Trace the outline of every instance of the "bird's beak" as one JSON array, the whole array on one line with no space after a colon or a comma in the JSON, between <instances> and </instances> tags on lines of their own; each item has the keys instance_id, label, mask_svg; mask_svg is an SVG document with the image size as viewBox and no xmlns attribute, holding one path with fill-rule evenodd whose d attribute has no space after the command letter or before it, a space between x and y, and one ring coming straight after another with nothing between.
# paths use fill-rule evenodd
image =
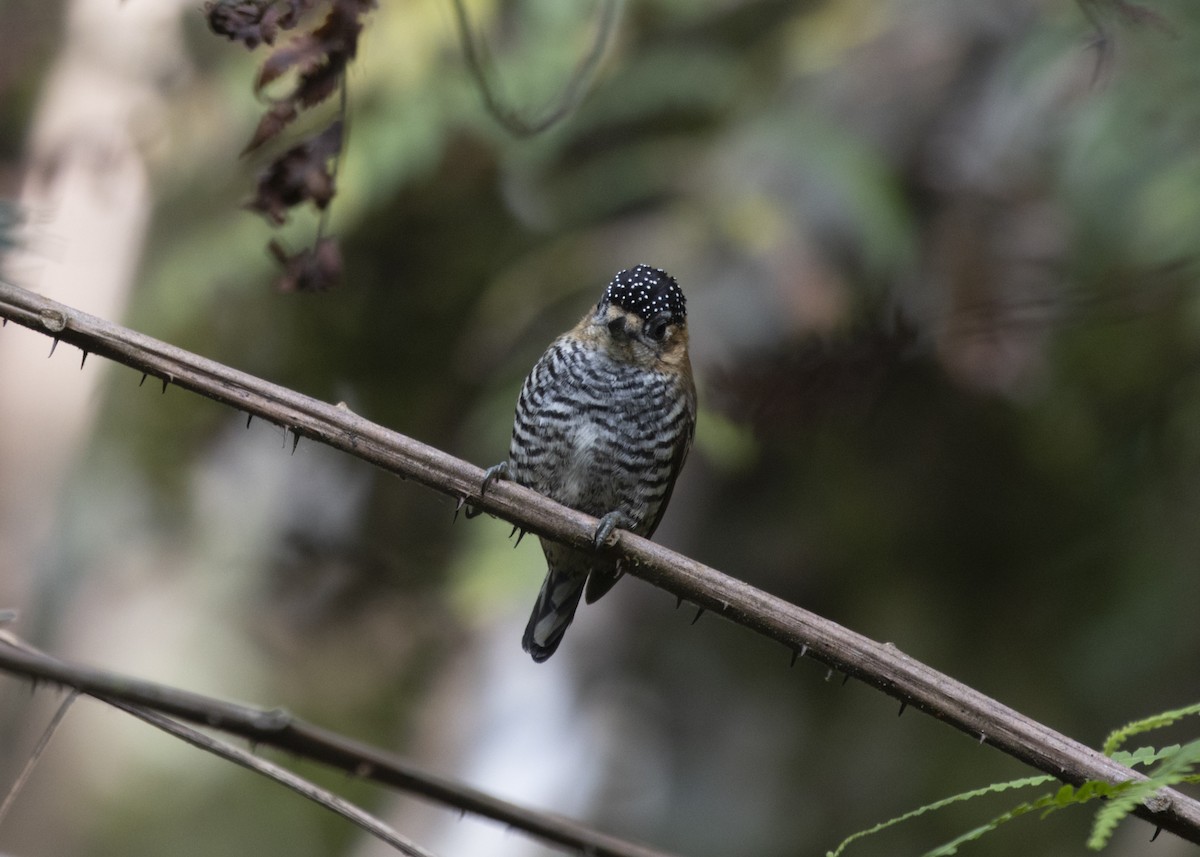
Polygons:
<instances>
[{"instance_id":1,"label":"bird's beak","mask_svg":"<svg viewBox=\"0 0 1200 857\"><path fill-rule=\"evenodd\" d=\"M611 335L616 338L627 338L631 335L627 325L627 315L618 308L614 309L611 305L607 305L597 310L594 320L597 325L606 327Z\"/></svg>"}]
</instances>

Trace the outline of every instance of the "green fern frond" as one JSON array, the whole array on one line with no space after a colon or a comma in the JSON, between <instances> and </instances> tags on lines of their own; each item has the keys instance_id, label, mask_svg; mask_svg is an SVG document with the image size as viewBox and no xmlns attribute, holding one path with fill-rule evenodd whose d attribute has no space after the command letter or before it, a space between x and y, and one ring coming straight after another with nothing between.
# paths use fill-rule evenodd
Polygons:
<instances>
[{"instance_id":1,"label":"green fern frond","mask_svg":"<svg viewBox=\"0 0 1200 857\"><path fill-rule=\"evenodd\" d=\"M1172 756L1180 750L1180 744L1174 744L1159 748L1151 746L1143 746L1134 751L1117 751L1109 755L1115 761L1128 767L1134 767L1152 764Z\"/></svg>"},{"instance_id":2,"label":"green fern frond","mask_svg":"<svg viewBox=\"0 0 1200 857\"><path fill-rule=\"evenodd\" d=\"M923 806L855 833L843 840L833 851L827 852L826 857L839 857L848 846L858 840L929 812L941 809L952 804L1012 789L1040 785L1053 780L1049 775L1040 775L1021 779L997 783L948 797Z\"/></svg>"},{"instance_id":3,"label":"green fern frond","mask_svg":"<svg viewBox=\"0 0 1200 857\"><path fill-rule=\"evenodd\" d=\"M1148 780L1129 783L1097 813L1092 832L1087 844L1092 850L1099 850L1107 844L1118 823L1128 815L1137 806L1160 788L1195 780L1194 767L1200 760L1200 739L1178 748L1148 775Z\"/></svg>"},{"instance_id":4,"label":"green fern frond","mask_svg":"<svg viewBox=\"0 0 1200 857\"><path fill-rule=\"evenodd\" d=\"M923 857L948 857L957 853L959 847L967 843L978 839L997 828L1002 824L1034 811L1042 810L1042 818L1055 811L1103 797L1109 797L1123 790L1123 786L1113 786L1107 783L1096 781L1089 781L1077 788L1065 784L1054 793L1044 795L1032 801L1020 804L987 822L924 854ZM1053 779L1047 776L1045 780Z\"/></svg>"},{"instance_id":5,"label":"green fern frond","mask_svg":"<svg viewBox=\"0 0 1200 857\"><path fill-rule=\"evenodd\" d=\"M1169 726L1186 717L1200 714L1200 703L1179 709L1160 713L1144 719L1132 722L1112 732L1105 741L1102 751L1106 756L1112 756L1126 740L1133 736L1157 729Z\"/></svg>"},{"instance_id":6,"label":"green fern frond","mask_svg":"<svg viewBox=\"0 0 1200 857\"><path fill-rule=\"evenodd\" d=\"M926 853L923 857L948 857L957 853L961 846L978 839L1007 822L1040 809L1042 818L1057 810L1086 803L1099 798L1107 798L1106 803L1097 813L1087 847L1097 850L1107 844L1120 821L1160 788L1178 784L1200 782L1200 740L1184 745L1175 744L1162 747L1144 746L1132 751L1119 750L1120 746L1135 735L1169 726L1186 717L1200 714L1200 704L1158 714L1126 725L1109 735L1103 747L1104 754L1129 768L1159 764L1144 780L1112 784L1100 781L1088 781L1077 787L1065 785L1054 792L1020 804ZM825 857L840 857L853 842L924 814L960 802L1013 789L1045 784L1054 780L1050 775L1041 775L993 784L939 800L852 834Z\"/></svg>"},{"instance_id":7,"label":"green fern frond","mask_svg":"<svg viewBox=\"0 0 1200 857\"><path fill-rule=\"evenodd\" d=\"M1034 810L1051 805L1054 799L1055 795L1046 795L1036 800L1020 804L987 822L924 854L923 857L945 857L956 854L960 846L980 838L984 835L994 830L1004 823L1015 819Z\"/></svg>"}]
</instances>

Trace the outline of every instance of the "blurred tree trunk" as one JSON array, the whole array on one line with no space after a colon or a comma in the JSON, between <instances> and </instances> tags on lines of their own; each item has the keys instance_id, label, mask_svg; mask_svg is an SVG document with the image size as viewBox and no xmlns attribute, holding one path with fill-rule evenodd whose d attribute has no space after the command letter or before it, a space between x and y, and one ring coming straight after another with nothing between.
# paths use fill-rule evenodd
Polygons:
<instances>
[{"instance_id":1,"label":"blurred tree trunk","mask_svg":"<svg viewBox=\"0 0 1200 857\"><path fill-rule=\"evenodd\" d=\"M29 140L19 204L27 225L21 247L7 259L4 273L21 285L106 318L120 318L137 269L152 204L145 151L147 138L161 122L164 109L163 84L180 68L179 3L118 4L104 0L70 0L60 53L41 95ZM31 605L33 579L52 522L58 491L96 415L98 371L80 372L79 355L58 355L51 365L16 332L0 339L0 394L6 404L0 415L0 529L0 605Z\"/></svg>"},{"instance_id":2,"label":"blurred tree trunk","mask_svg":"<svg viewBox=\"0 0 1200 857\"><path fill-rule=\"evenodd\" d=\"M149 139L161 125L166 106L162 89L181 68L180 14L184 7L179 2L120 3L109 0L69 0L60 50L39 98L27 143L19 205L25 224L18 248L4 260L4 276L47 296L72 303L105 318L122 316L139 263L152 206L146 151ZM63 485L89 435L98 408L99 360L80 372L80 353L63 346L47 364L44 350L30 346L28 334L10 325L0 342L0 510L0 605L21 610L23 632L41 639L49 631L39 623L46 580L53 576L51 536ZM39 841L58 853L69 853L79 831L73 822L24 833L15 829L15 841ZM7 724L14 710L7 704L0 711L0 734L40 728L35 717ZM45 818L71 816L51 795L42 794Z\"/></svg>"}]
</instances>

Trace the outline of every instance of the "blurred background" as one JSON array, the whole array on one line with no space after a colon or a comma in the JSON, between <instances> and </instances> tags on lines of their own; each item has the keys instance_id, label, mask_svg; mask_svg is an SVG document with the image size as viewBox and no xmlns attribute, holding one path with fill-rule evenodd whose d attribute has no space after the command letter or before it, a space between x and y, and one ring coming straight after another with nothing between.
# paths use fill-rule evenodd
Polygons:
<instances>
[{"instance_id":1,"label":"blurred background","mask_svg":"<svg viewBox=\"0 0 1200 857\"><path fill-rule=\"evenodd\" d=\"M250 86L262 58L207 32L199 4L169 0L0 2L0 178L7 277L34 290L355 412L486 467L505 457L518 384L550 340L580 317L616 270L643 262L668 269L684 287L702 402L696 444L656 540L916 657L1093 747L1114 727L1200 697L1200 303L1194 285L1200 229L1200 11L1192 0L627 0L586 99L550 131L520 140L497 125L470 76L448 0L390 1L369 16L349 78L349 134L331 218L346 261L342 287L316 295L277 293L268 224L242 208L268 155L239 158L264 106ZM689 857L820 854L851 833L939 797L1031 772L1002 754L868 689L735 627L629 578L578 616L558 655L537 666L520 649L520 636L545 568L535 539L513 548L503 521L454 519L454 502L307 441L291 453L283 432L200 398L91 358L11 325L0 332L0 607L20 611L12 630L59 656L209 694L270 706L403 754L431 770ZM19 855L381 855L384 847L282 789L86 700L77 703L0 830L0 853ZM466 4L505 103L531 117L551 107L596 36L599 2L483 0ZM553 854L519 834L301 765L442 857ZM0 675L0 791L15 777L60 696ZM1082 855L1090 815L1079 811L1017 821L964 854ZM850 854L918 854L1016 803L1008 796L936 815L859 844ZM1152 829L1128 821L1109 853L1144 854ZM312 239L315 217L300 212L280 236L291 250ZM1165 834L1152 853L1169 857L1188 848ZM1149 736L1158 745L1189 738L1195 729Z\"/></svg>"}]
</instances>

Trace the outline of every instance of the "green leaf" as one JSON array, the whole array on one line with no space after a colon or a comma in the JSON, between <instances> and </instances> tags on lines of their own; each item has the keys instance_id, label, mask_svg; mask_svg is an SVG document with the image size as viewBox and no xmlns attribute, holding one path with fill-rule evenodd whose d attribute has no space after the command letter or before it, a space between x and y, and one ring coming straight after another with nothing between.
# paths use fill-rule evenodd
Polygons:
<instances>
[{"instance_id":1,"label":"green leaf","mask_svg":"<svg viewBox=\"0 0 1200 857\"><path fill-rule=\"evenodd\" d=\"M1088 781L1079 786L1063 785L1056 791L1018 805L988 821L927 852L923 857L947 857L956 853L962 845L976 840L1007 822L1039 809L1043 818L1055 811L1101 798L1108 799L1098 812L1087 844L1093 851L1105 847L1118 824L1140 804L1162 788L1185 782L1200 782L1200 774L1194 770L1200 759L1200 739L1182 746L1177 744L1162 747L1144 746L1132 751L1123 751L1118 748L1132 736L1174 724L1184 717L1200 714L1200 703L1133 722L1113 732L1104 743L1104 752L1115 761L1130 767L1161 763L1142 781L1130 781L1114 785L1103 781ZM931 803L851 835L841 842L827 857L839 857L853 842L929 812L960 802L1008 790L1052 782L1054 777L1042 775L993 784L962 793Z\"/></svg>"},{"instance_id":2,"label":"green leaf","mask_svg":"<svg viewBox=\"0 0 1200 857\"><path fill-rule=\"evenodd\" d=\"M951 796L923 806L864 830L854 833L841 842L833 851L827 852L827 857L839 857L848 846L858 840L929 812L941 809L952 804L1008 790L1044 784L1054 779L1046 774L1021 779L997 783Z\"/></svg>"},{"instance_id":3,"label":"green leaf","mask_svg":"<svg viewBox=\"0 0 1200 857\"><path fill-rule=\"evenodd\" d=\"M1113 760L1130 767L1146 765L1160 761L1176 753L1180 747L1179 743L1160 748L1149 746L1141 747L1134 751L1118 751L1110 755Z\"/></svg>"},{"instance_id":4,"label":"green leaf","mask_svg":"<svg viewBox=\"0 0 1200 857\"><path fill-rule=\"evenodd\" d=\"M1169 726L1185 717L1200 714L1200 702L1187 707L1157 714L1142 720L1132 722L1111 733L1105 741L1102 751L1107 756L1113 756L1123 743L1133 736L1157 729Z\"/></svg>"},{"instance_id":5,"label":"green leaf","mask_svg":"<svg viewBox=\"0 0 1200 857\"><path fill-rule=\"evenodd\" d=\"M1159 767L1149 774L1147 780L1122 784L1124 788L1098 812L1087 844L1090 849L1099 850L1107 844L1117 825L1140 804L1161 788L1193 780L1193 767L1200 759L1200 739L1181 747L1167 758Z\"/></svg>"}]
</instances>

